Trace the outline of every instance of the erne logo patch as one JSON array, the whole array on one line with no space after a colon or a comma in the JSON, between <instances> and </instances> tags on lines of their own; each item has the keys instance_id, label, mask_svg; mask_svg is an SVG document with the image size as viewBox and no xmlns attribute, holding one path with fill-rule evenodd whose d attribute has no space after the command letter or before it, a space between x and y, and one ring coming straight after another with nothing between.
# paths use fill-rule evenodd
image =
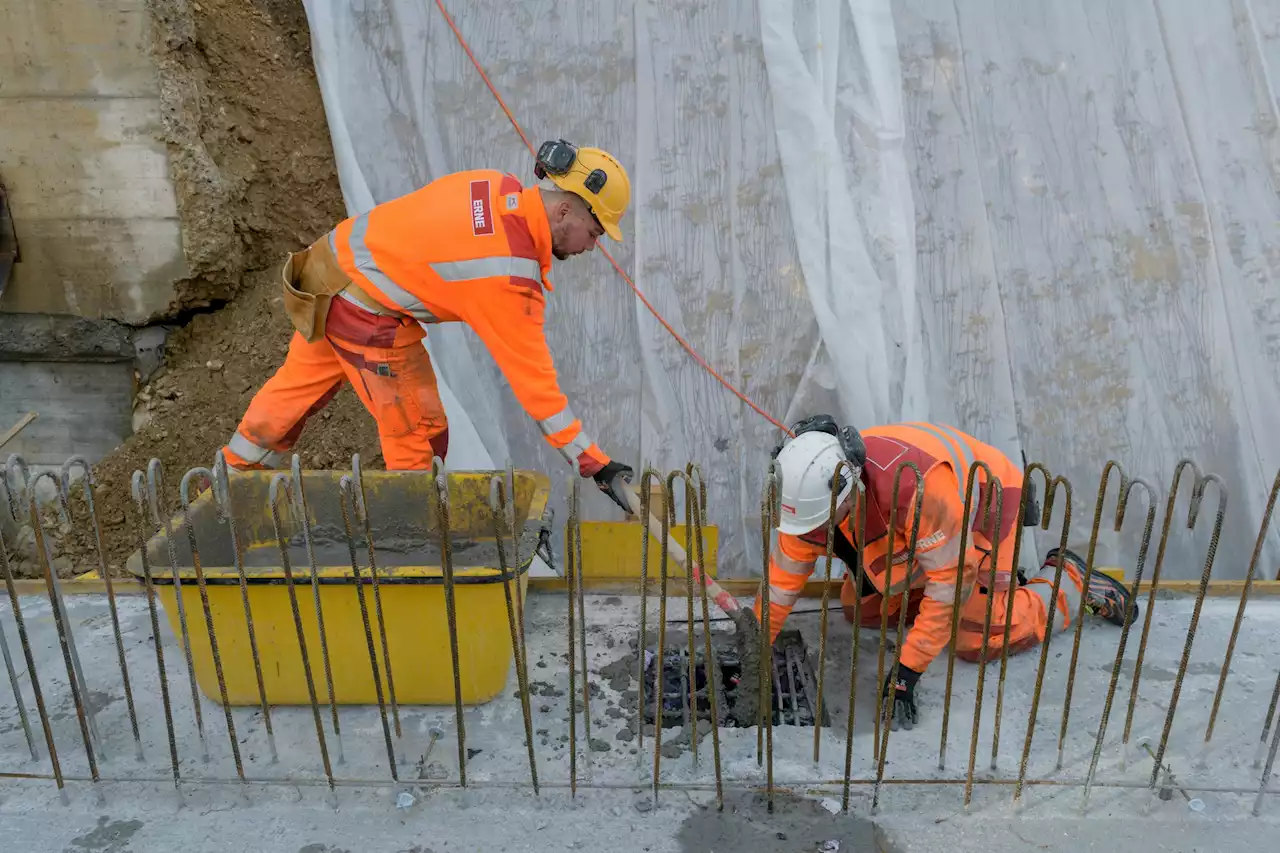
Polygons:
<instances>
[{"instance_id":1,"label":"erne logo patch","mask_svg":"<svg viewBox=\"0 0 1280 853\"><path fill-rule=\"evenodd\" d=\"M490 183L487 179L470 182L470 190L471 212L473 235L482 236L494 234L494 226L490 206Z\"/></svg>"}]
</instances>

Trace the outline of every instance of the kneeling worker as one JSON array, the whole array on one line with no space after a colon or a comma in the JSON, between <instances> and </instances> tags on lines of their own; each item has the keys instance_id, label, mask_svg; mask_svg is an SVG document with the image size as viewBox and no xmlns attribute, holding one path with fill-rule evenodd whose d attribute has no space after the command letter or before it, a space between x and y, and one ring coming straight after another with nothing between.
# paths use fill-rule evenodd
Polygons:
<instances>
[{"instance_id":1,"label":"kneeling worker","mask_svg":"<svg viewBox=\"0 0 1280 853\"><path fill-rule=\"evenodd\" d=\"M775 454L782 476L780 521L769 567L770 635L775 639L819 560L825 559L832 484L839 461L849 462L853 471L841 468L833 554L847 566L840 598L847 620L878 628L887 595L890 631L895 629L904 591L909 590L907 619L911 626L900 650L897 682L882 689L894 696L893 723L909 728L919 719L914 690L919 678L950 641L957 574L963 558L959 551L968 471L974 461L985 462L1003 487L1003 512L983 525L982 497L987 491L986 474L980 471L973 501L973 521L965 555L956 649L960 658L975 662L981 657L987 597L994 594L987 660L998 658L1006 643L1012 655L1044 641L1058 549L1051 549L1038 573L1021 583L1013 563L1016 520L1023 487L1023 472L1000 451L950 427L938 424L906 423L870 428L860 434L851 427L838 428L831 416L819 414L797 424ZM1052 631L1063 631L1077 620L1082 592L1087 611L1122 626L1130 597L1121 583L1096 571L1083 591L1084 560L1067 550ZM902 476L894 522L892 572L888 571L889 530L895 475L900 463L913 462L923 475L923 493L914 566L906 563L916 498L914 473L908 468ZM864 543L857 540L854 477L862 479L867 501ZM863 550L864 574L862 589L855 588L853 575L859 547ZM992 544L999 541L994 589L990 589ZM1009 595L1014 595L1011 623L1004 624ZM754 610L760 617L759 597Z\"/></svg>"},{"instance_id":2,"label":"kneeling worker","mask_svg":"<svg viewBox=\"0 0 1280 853\"><path fill-rule=\"evenodd\" d=\"M544 143L536 156L535 176L550 179L556 189L524 188L515 177L487 169L454 173L342 222L308 248L290 255L283 268L285 306L296 329L284 364L257 393L223 453L234 470L278 467L297 441L308 418L322 410L347 381L376 420L386 466L391 470L428 469L434 456L446 458L448 425L431 362L422 342L425 325L449 322L467 323L486 346L523 407L552 446L626 510L627 506L614 488L617 476L629 481L632 469L610 459L588 436L563 395L543 331L545 294L553 289L547 276L553 262L592 250L603 233L621 241L620 220L630 202L630 181L623 167L607 152L558 141Z\"/></svg>"}]
</instances>

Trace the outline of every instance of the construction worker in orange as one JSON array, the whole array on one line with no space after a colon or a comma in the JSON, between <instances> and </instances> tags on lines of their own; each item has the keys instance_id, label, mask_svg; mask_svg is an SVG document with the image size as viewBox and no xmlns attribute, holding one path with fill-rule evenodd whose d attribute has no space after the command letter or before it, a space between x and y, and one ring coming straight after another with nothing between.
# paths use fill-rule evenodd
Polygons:
<instances>
[{"instance_id":1,"label":"construction worker in orange","mask_svg":"<svg viewBox=\"0 0 1280 853\"><path fill-rule=\"evenodd\" d=\"M593 250L602 234L621 241L620 223L632 193L627 172L609 153L556 140L542 144L535 161L535 176L549 180L555 188L523 187L515 177L488 169L453 173L346 220L304 250L291 254L282 269L285 306L295 329L285 362L258 392L224 450L228 465L235 470L280 467L306 424L348 381L377 422L386 467L391 470L426 469L435 457L447 457L448 423L429 356L422 343L426 325L465 322L487 347L518 400L546 438L583 477L593 477L601 489L626 510L613 484L618 476L629 482L633 470L611 459L587 434L562 392L544 334L544 311L552 262Z\"/></svg>"},{"instance_id":2,"label":"construction worker in orange","mask_svg":"<svg viewBox=\"0 0 1280 853\"><path fill-rule=\"evenodd\" d=\"M780 518L768 572L771 641L777 636L819 560L825 560L833 491L837 491L833 554L847 567L840 600L847 620L878 629L887 610L889 631L895 631L906 591L908 630L899 653L897 681L886 678L882 696L892 695L892 725L910 728L919 720L915 686L932 661L950 644L958 575L961 600L956 640L957 657L972 662L982 658L987 597L994 596L986 659L998 659L1006 643L1012 655L1045 641L1058 549L1051 550L1039 570L1025 579L1013 564L1017 518L1023 494L1023 471L997 449L944 424L901 423L859 431L838 425L830 415L817 415L796 424L774 453L781 478ZM1083 594L1087 611L1122 626L1131 602L1127 589L1109 576L1095 572L1084 590L1085 562L1068 549L1053 620L1054 633L1076 624ZM986 474L980 468L971 508L972 522L964 556L959 551L968 473L974 461L984 462L1003 489L1002 512L981 513L989 488ZM909 467L902 471L896 511L893 507L894 483L900 465L913 462L922 475L923 491L914 560L909 550L916 500L916 477ZM856 479L865 486L865 541L859 541ZM859 548L863 565L861 585L855 583ZM991 553L998 540L997 562L992 583ZM1013 595L1012 618L1005 624L1009 595ZM759 619L762 607L758 596L754 609ZM889 555L891 523L893 555Z\"/></svg>"}]
</instances>

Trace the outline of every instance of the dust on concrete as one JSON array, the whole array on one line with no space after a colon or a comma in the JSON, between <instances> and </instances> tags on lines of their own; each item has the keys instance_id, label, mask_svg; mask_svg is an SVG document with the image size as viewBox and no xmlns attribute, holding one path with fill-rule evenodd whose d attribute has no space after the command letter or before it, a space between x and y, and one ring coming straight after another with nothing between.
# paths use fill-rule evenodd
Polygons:
<instances>
[{"instance_id":1,"label":"dust on concrete","mask_svg":"<svg viewBox=\"0 0 1280 853\"><path fill-rule=\"evenodd\" d=\"M100 816L97 820L97 827L90 832L72 839L65 853L79 853L83 851L101 851L105 853L121 853L129 849L129 843L133 837L142 827L143 823L137 820L112 821L106 816Z\"/></svg>"},{"instance_id":2,"label":"dust on concrete","mask_svg":"<svg viewBox=\"0 0 1280 853\"><path fill-rule=\"evenodd\" d=\"M684 853L704 853L711 850L749 850L753 853L792 853L837 849L842 853L879 853L876 827L873 821L850 815L832 815L817 801L775 792L775 806L772 814L768 812L768 801L766 795L743 792L726 793L723 811L717 811L714 806L701 808L683 821L675 839ZM827 844L833 841L838 842L838 848Z\"/></svg>"},{"instance_id":3,"label":"dust on concrete","mask_svg":"<svg viewBox=\"0 0 1280 853\"><path fill-rule=\"evenodd\" d=\"M1177 679L1177 670L1146 664L1142 670L1142 679L1149 682L1171 682ZM1220 674L1221 664L1209 661L1204 662L1192 662L1188 664L1185 675L1190 676L1214 676ZM1134 673L1136 659L1125 659L1121 664L1121 676L1131 679ZM1114 667L1113 662L1106 665L1094 667L1097 671L1111 672Z\"/></svg>"},{"instance_id":4,"label":"dust on concrete","mask_svg":"<svg viewBox=\"0 0 1280 853\"><path fill-rule=\"evenodd\" d=\"M81 696L86 713L95 715L100 713L119 698L107 692L91 690ZM55 722L77 715L72 698L68 695L64 710L52 713L49 718Z\"/></svg>"}]
</instances>

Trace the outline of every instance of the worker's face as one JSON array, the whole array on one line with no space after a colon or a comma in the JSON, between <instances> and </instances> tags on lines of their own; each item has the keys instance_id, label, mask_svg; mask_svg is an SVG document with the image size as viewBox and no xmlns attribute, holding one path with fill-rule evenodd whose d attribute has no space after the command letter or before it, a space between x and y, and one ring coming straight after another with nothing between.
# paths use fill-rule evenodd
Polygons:
<instances>
[{"instance_id":1,"label":"worker's face","mask_svg":"<svg viewBox=\"0 0 1280 853\"><path fill-rule=\"evenodd\" d=\"M600 236L605 232L584 201L575 198L557 203L550 213L550 224L552 239L552 252L555 258L562 260L594 249Z\"/></svg>"}]
</instances>

